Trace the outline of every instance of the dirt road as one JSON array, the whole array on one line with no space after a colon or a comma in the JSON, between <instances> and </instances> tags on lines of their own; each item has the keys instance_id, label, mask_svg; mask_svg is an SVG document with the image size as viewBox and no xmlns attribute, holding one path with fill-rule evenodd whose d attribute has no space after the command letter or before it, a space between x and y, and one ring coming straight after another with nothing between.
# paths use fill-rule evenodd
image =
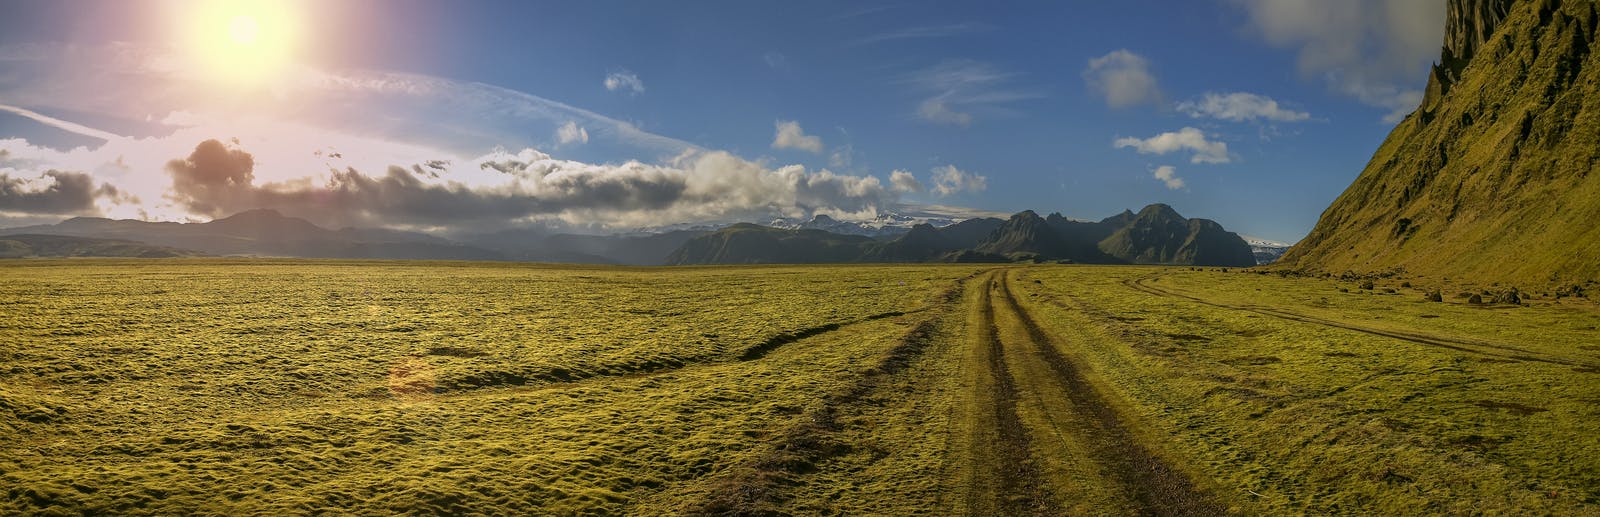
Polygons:
<instances>
[{"instance_id":1,"label":"dirt road","mask_svg":"<svg viewBox=\"0 0 1600 517\"><path fill-rule=\"evenodd\" d=\"M971 351L967 357L968 382L972 389L967 414L969 429L966 450L955 453L968 466L963 483L965 512L976 515L1045 515L1095 513L1159 515L1214 515L1224 511L1202 490L1143 443L1109 401L1084 374L1069 351L1073 345L1054 337L1018 299L1010 270L996 270L969 292L969 327Z\"/></svg>"}]
</instances>

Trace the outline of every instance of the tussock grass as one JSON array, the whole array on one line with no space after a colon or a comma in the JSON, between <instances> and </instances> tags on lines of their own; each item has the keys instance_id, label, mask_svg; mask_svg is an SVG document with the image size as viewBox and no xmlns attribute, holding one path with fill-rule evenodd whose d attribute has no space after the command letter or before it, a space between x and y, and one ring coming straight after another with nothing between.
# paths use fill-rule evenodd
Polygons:
<instances>
[{"instance_id":1,"label":"tussock grass","mask_svg":"<svg viewBox=\"0 0 1600 517\"><path fill-rule=\"evenodd\" d=\"M0 268L0 358L0 514L36 511L235 514L332 508L371 512L463 513L656 514L687 511L710 492L709 483L829 404L826 394L850 390L897 349L921 310L944 301L943 293L972 267L739 268L629 269L480 264L223 261L147 262L31 262ZM765 346L759 357L746 357L755 345Z\"/></svg>"},{"instance_id":2,"label":"tussock grass","mask_svg":"<svg viewBox=\"0 0 1600 517\"><path fill-rule=\"evenodd\" d=\"M499 264L182 260L174 261L28 261L0 266L0 514L255 514L281 512L612 515L729 514L940 515L964 513L1142 511L1178 507L1248 514L1593 513L1600 499L1600 346L1600 311L1589 301L1530 296L1519 304L1472 305L1452 295L1465 287L1381 278L1367 291L1346 280L1139 267L868 266L621 268Z\"/></svg>"}]
</instances>

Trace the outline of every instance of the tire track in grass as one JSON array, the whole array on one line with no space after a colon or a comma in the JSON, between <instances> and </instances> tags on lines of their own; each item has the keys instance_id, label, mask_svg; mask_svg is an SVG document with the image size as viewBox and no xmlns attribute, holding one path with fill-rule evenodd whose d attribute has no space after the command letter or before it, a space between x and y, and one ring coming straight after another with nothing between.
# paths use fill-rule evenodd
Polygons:
<instances>
[{"instance_id":1,"label":"tire track in grass","mask_svg":"<svg viewBox=\"0 0 1600 517\"><path fill-rule=\"evenodd\" d=\"M839 421L839 415L871 394L890 377L898 374L920 359L933 340L939 337L939 316L935 315L919 320L853 382L835 392L823 394L820 408L808 412L780 434L764 451L732 469L726 475L711 481L709 493L689 508L689 513L699 515L785 515L789 513L783 506L788 500L787 487L794 485L797 478L815 471L819 465L833 457L849 453L853 445L841 441L836 435L846 424ZM908 312L919 312L953 304L966 283L966 278L957 281L935 306ZM906 314L891 313L866 317L857 324ZM816 333L787 340L791 342L823 333Z\"/></svg>"},{"instance_id":2,"label":"tire track in grass","mask_svg":"<svg viewBox=\"0 0 1600 517\"><path fill-rule=\"evenodd\" d=\"M886 318L902 316L912 312L919 312L927 309L926 308L909 311L894 311L871 315L854 321L830 323L822 325L779 334L771 337L764 341L748 348L740 356L740 360L746 361L759 359L782 346L822 334L838 330L846 326L864 323Z\"/></svg>"},{"instance_id":3,"label":"tire track in grass","mask_svg":"<svg viewBox=\"0 0 1600 517\"><path fill-rule=\"evenodd\" d=\"M723 364L727 360L717 360L724 352L681 357L656 357L639 362L593 366L589 371L566 367L528 368L513 370L484 370L449 379L435 389L436 393L462 395L480 390L509 388L538 389L548 386L560 386L602 378L631 378L661 375L696 366ZM926 311L928 306L904 311L893 311L871 315L848 321L830 323L777 334L747 348L736 357L737 362L758 360L786 345L853 326L888 318ZM425 355L446 355L436 353Z\"/></svg>"},{"instance_id":4,"label":"tire track in grass","mask_svg":"<svg viewBox=\"0 0 1600 517\"><path fill-rule=\"evenodd\" d=\"M1233 305L1209 301L1148 285L1143 282L1156 277L1148 276L1122 280L1122 284L1134 290L1153 296L1184 300L1218 308L1248 312L1285 320L1318 325L1395 339L1416 344L1517 361L1530 361L1572 367L1597 369L1600 365L1560 358L1513 346L1373 328L1276 309Z\"/></svg>"},{"instance_id":5,"label":"tire track in grass","mask_svg":"<svg viewBox=\"0 0 1600 517\"><path fill-rule=\"evenodd\" d=\"M1012 291L1010 275L1005 275L1000 289L1007 308L1024 327L1032 348L1045 362L1060 393L1070 401L1077 421L1089 424L1083 427L1088 443L1096 444L1097 460L1138 506L1136 513L1148 515L1221 515L1226 511L1208 494L1196 486L1189 478L1139 443L1115 410L1083 375L1079 367L1058 350L1056 340L1040 326L1036 319L1018 303Z\"/></svg>"},{"instance_id":6,"label":"tire track in grass","mask_svg":"<svg viewBox=\"0 0 1600 517\"><path fill-rule=\"evenodd\" d=\"M1019 395L1015 379L1006 364L1005 351L995 319L995 307L992 292L999 288L998 274L990 274L984 281L984 286L976 301L980 306L980 327L975 330L981 338L982 362L993 382L992 388L979 395L984 404L979 410L993 412L982 414L968 445L976 467L970 474L984 476L980 479L969 479L966 506L968 512L982 514L989 509L1001 515L1054 515L1059 513L1051 497L1042 484L1042 477L1032 460L1030 438L1017 410ZM989 484L990 490L979 490L985 484ZM991 496L993 500L983 500L985 495Z\"/></svg>"}]
</instances>

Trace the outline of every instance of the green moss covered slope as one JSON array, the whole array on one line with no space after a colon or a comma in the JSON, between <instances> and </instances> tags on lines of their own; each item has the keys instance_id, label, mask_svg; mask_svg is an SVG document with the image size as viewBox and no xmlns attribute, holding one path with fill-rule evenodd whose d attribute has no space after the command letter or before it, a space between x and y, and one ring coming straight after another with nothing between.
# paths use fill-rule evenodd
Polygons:
<instances>
[{"instance_id":1,"label":"green moss covered slope","mask_svg":"<svg viewBox=\"0 0 1600 517\"><path fill-rule=\"evenodd\" d=\"M1446 42L1440 64L1433 69L1423 105L1395 128L1354 183L1325 211L1312 233L1282 258L1279 266L1297 270L1370 273L1401 270L1410 275L1532 285L1577 284L1600 280L1600 117L1600 57L1594 53L1600 4L1591 0L1450 0Z\"/></svg>"}]
</instances>

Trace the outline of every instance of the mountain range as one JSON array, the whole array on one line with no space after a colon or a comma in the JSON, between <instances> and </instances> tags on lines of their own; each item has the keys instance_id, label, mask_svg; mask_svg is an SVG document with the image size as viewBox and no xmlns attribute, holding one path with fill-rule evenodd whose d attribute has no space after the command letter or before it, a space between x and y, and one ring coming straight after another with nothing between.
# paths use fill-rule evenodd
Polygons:
<instances>
[{"instance_id":1,"label":"mountain range","mask_svg":"<svg viewBox=\"0 0 1600 517\"><path fill-rule=\"evenodd\" d=\"M890 240L837 234L818 230L774 228L742 223L691 239L666 259L669 264L724 264L850 262L1060 262L1099 264L1159 264L1246 267L1257 264L1250 247L1237 235L1206 219L1185 219L1168 205L1152 204L1136 214L1129 211L1095 222L1075 221L1054 213L1042 218L1033 211L1022 211L1006 219L986 218L972 219L941 228L923 223Z\"/></svg>"},{"instance_id":2,"label":"mountain range","mask_svg":"<svg viewBox=\"0 0 1600 517\"><path fill-rule=\"evenodd\" d=\"M700 264L896 262L973 262L1052 261L1103 264L1159 264L1245 266L1256 264L1249 245L1213 221L1183 218L1168 206L1156 204L1136 214L1129 211L1095 222L1071 220L1055 213L1043 218L1028 210L1007 218L974 218L937 227L925 221L900 230L893 224L879 225L874 232L838 233L817 228L837 228L851 224L820 215L794 229L740 223L714 230L684 230L622 235L586 235L554 233L538 228L455 235L449 239L424 233L383 229L346 228L333 231L271 210L252 210L204 223L152 222L81 217L54 224L0 230L0 257L61 256L259 256L321 258L461 260L492 260L641 265Z\"/></svg>"}]
</instances>

